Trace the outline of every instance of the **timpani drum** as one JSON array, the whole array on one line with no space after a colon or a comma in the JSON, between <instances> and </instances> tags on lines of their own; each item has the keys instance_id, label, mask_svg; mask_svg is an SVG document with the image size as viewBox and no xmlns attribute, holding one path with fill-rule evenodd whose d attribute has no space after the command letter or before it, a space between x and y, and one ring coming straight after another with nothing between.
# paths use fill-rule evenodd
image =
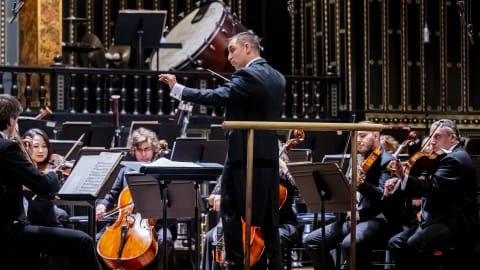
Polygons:
<instances>
[{"instance_id":1,"label":"timpani drum","mask_svg":"<svg viewBox=\"0 0 480 270\"><path fill-rule=\"evenodd\" d=\"M239 32L246 31L246 28L237 22L223 2L211 2L196 9L188 15L172 28L165 38L165 43L182 43L182 49L166 48L162 48L152 54L150 65L151 70L167 71L174 70L189 70L207 68L217 72L233 72L233 68L227 58L228 54L227 47L229 38Z\"/></svg>"}]
</instances>

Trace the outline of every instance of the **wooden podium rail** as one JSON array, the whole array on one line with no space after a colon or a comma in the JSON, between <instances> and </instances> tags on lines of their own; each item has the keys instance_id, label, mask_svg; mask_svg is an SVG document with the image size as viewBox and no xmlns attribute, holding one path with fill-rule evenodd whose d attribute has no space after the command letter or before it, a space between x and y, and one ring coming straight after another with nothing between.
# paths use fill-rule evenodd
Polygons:
<instances>
[{"instance_id":1,"label":"wooden podium rail","mask_svg":"<svg viewBox=\"0 0 480 270\"><path fill-rule=\"evenodd\" d=\"M252 195L253 157L254 135L255 129L262 130L288 130L301 129L311 131L349 131L353 132L351 142L351 157L357 156L357 143L356 139L358 131L379 131L383 130L384 126L380 124L354 123L322 123L300 122L264 122L242 121L224 121L222 125L223 129L248 129L246 176L245 220L246 224L246 231L249 232L251 224L251 213ZM356 270L356 215L352 215L351 220L351 230L350 267L351 270ZM356 202L357 170L352 170L351 192L350 197L351 206L350 208L352 213L356 213ZM250 250L249 245L246 245L246 252L244 260L244 269L249 270ZM357 168L357 158L352 158L352 167ZM250 234L247 233L245 242L250 243Z\"/></svg>"}]
</instances>

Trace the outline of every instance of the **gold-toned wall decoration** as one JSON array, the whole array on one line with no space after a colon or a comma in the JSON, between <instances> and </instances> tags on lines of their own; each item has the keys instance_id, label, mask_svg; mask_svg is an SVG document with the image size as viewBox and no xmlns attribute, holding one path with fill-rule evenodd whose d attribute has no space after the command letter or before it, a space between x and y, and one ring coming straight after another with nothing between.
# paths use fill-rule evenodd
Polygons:
<instances>
[{"instance_id":1,"label":"gold-toned wall decoration","mask_svg":"<svg viewBox=\"0 0 480 270\"><path fill-rule=\"evenodd\" d=\"M1 1L0 6L0 64L5 64L6 62L6 22L6 1Z\"/></svg>"}]
</instances>

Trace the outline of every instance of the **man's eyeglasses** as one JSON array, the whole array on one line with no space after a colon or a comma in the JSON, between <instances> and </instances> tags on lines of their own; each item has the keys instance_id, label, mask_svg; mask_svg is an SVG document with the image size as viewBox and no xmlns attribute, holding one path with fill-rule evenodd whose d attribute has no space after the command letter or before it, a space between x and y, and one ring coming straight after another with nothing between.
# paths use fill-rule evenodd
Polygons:
<instances>
[{"instance_id":1,"label":"man's eyeglasses","mask_svg":"<svg viewBox=\"0 0 480 270\"><path fill-rule=\"evenodd\" d=\"M149 152L153 151L152 147L138 148L136 146L135 150L139 152Z\"/></svg>"}]
</instances>

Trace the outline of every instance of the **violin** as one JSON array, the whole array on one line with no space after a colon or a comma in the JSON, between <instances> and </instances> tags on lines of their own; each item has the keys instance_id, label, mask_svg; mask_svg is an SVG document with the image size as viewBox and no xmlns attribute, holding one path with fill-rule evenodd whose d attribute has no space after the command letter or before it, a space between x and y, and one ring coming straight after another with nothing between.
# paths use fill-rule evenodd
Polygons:
<instances>
[{"instance_id":1,"label":"violin","mask_svg":"<svg viewBox=\"0 0 480 270\"><path fill-rule=\"evenodd\" d=\"M360 185L365 183L365 175L373 164L377 159L380 156L381 152L380 148L377 148L372 151L372 152L367 158L363 160L360 166L361 171L360 172L359 174L360 176L357 181L357 184Z\"/></svg>"},{"instance_id":2,"label":"violin","mask_svg":"<svg viewBox=\"0 0 480 270\"><path fill-rule=\"evenodd\" d=\"M97 247L97 251L107 266L113 269L139 269L145 267L153 261L158 252L157 236L154 229L155 219L143 219L139 213L134 211L134 206L129 188L127 186L120 194L117 209L113 210L118 213L118 217L112 225L108 226L98 242Z\"/></svg>"},{"instance_id":3,"label":"violin","mask_svg":"<svg viewBox=\"0 0 480 270\"><path fill-rule=\"evenodd\" d=\"M422 176L430 175L434 173L437 169L439 165L440 161L447 153L434 153L436 152L430 153L421 151L414 154L407 162L405 169L405 173L409 175L417 177Z\"/></svg>"},{"instance_id":4,"label":"violin","mask_svg":"<svg viewBox=\"0 0 480 270\"><path fill-rule=\"evenodd\" d=\"M304 141L305 134L303 130L304 129L297 129L293 131L293 138L289 139L283 146L279 151L279 156L280 156L284 153L286 153L294 146L300 143L300 142ZM288 194L287 189L283 184L279 184L279 208L281 208L285 202Z\"/></svg>"}]
</instances>

